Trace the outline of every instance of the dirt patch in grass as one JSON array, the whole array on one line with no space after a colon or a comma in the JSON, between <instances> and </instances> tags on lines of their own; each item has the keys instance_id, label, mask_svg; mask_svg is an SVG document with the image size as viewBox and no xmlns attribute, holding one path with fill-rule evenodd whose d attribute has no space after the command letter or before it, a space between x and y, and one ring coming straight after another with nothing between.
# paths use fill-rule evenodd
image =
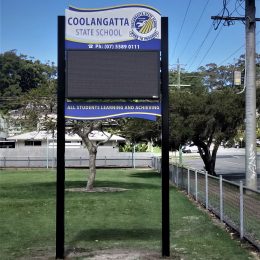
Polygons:
<instances>
[{"instance_id":1,"label":"dirt patch in grass","mask_svg":"<svg viewBox=\"0 0 260 260\"><path fill-rule=\"evenodd\" d=\"M93 193L98 192L96 193L101 192L99 193L106 192L119 192L128 191L129 189L122 188L110 187L95 187L91 190L87 190L86 188L69 188L65 189L66 191L73 192L80 192Z\"/></svg>"},{"instance_id":2,"label":"dirt patch in grass","mask_svg":"<svg viewBox=\"0 0 260 260\"><path fill-rule=\"evenodd\" d=\"M110 249L90 251L83 248L74 248L72 249L68 249L65 255L65 259L70 260L68 259L89 260L154 260L165 259L163 256L162 258L161 252L153 250L143 249ZM37 250L31 253L30 259L39 260L55 260L55 254L53 250L46 250L44 253L44 250ZM176 252L171 252L171 256L166 258L167 259L172 259L179 260L183 259L180 253ZM21 257L16 259L23 260L27 260L28 256L26 257Z\"/></svg>"},{"instance_id":3,"label":"dirt patch in grass","mask_svg":"<svg viewBox=\"0 0 260 260\"><path fill-rule=\"evenodd\" d=\"M139 251L125 250L115 249L111 249L109 250L103 250L95 251L87 253L82 252L80 253L76 251L72 252L67 255L67 259L71 259L75 258L82 257L82 259L99 260L108 260L113 259L120 260L125 259L123 260L128 260L145 259L143 260L150 259L157 259L161 258L160 254L157 252Z\"/></svg>"},{"instance_id":4,"label":"dirt patch in grass","mask_svg":"<svg viewBox=\"0 0 260 260\"><path fill-rule=\"evenodd\" d=\"M145 260L152 259L150 260L160 259L161 255L157 252L150 251L146 250L142 250L138 251L137 250L121 249L106 249L108 250L103 250L93 251L88 253L84 252L80 252L74 251L69 253L66 257L66 259L72 259L76 258L94 260L123 260L121 259L128 260L135 260L140 259Z\"/></svg>"}]
</instances>

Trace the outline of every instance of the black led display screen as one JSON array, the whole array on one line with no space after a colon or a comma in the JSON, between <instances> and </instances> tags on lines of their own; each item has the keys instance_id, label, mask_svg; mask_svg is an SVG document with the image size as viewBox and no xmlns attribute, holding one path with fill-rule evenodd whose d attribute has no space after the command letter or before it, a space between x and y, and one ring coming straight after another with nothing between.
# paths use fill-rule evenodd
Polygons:
<instances>
[{"instance_id":1,"label":"black led display screen","mask_svg":"<svg viewBox=\"0 0 260 260\"><path fill-rule=\"evenodd\" d=\"M88 51L68 50L66 58L66 97L69 98L152 98L158 98L160 91L160 59L159 52L153 51Z\"/></svg>"}]
</instances>

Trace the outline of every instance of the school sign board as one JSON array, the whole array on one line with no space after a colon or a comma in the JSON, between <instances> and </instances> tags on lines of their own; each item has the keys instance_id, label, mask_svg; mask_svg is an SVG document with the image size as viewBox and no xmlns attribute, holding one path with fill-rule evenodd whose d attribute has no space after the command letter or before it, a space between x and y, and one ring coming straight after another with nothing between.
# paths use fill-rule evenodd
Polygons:
<instances>
[{"instance_id":1,"label":"school sign board","mask_svg":"<svg viewBox=\"0 0 260 260\"><path fill-rule=\"evenodd\" d=\"M160 94L160 60L161 38L161 17L159 12L154 8L142 5L124 5L114 7L99 9L83 9L72 7L66 10L65 23L66 23L65 38L65 46L67 54L66 61L66 97L71 98L107 98L111 99L121 98L158 99Z\"/></svg>"},{"instance_id":2,"label":"school sign board","mask_svg":"<svg viewBox=\"0 0 260 260\"><path fill-rule=\"evenodd\" d=\"M65 13L66 21L66 49L79 49L102 50L156 50L160 51L161 29L161 15L155 8L142 5L123 5L106 8L96 9L87 9L71 7L68 8Z\"/></svg>"},{"instance_id":3,"label":"school sign board","mask_svg":"<svg viewBox=\"0 0 260 260\"><path fill-rule=\"evenodd\" d=\"M64 196L65 182L65 102L66 98L97 99L117 98L130 99L154 99L157 103L160 99L162 120L162 159L161 168L162 190L162 256L170 256L169 183L169 103L168 88L169 82L168 71L168 17L160 17L160 13L152 7L141 5L124 5L114 7L98 9L83 9L71 7L66 10L66 16L58 16L58 65L57 148L56 225L56 259L64 259L65 223ZM77 110L77 103L68 107L70 112L88 110L85 104ZM101 103L99 109L103 108Z\"/></svg>"}]
</instances>

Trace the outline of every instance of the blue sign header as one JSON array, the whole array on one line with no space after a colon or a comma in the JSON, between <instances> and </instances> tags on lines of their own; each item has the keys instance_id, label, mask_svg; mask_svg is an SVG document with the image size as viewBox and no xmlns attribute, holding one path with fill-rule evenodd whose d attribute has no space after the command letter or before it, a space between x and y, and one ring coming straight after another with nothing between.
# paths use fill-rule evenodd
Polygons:
<instances>
[{"instance_id":1,"label":"blue sign header","mask_svg":"<svg viewBox=\"0 0 260 260\"><path fill-rule=\"evenodd\" d=\"M152 103L144 102L137 102L139 103L131 102L112 102L100 103L92 102L94 103L84 102L65 102L65 118L69 119L80 120L99 120L111 118L119 118L126 117L137 118L141 118L155 121L157 116L161 116L161 107L159 102L150 102Z\"/></svg>"},{"instance_id":2,"label":"blue sign header","mask_svg":"<svg viewBox=\"0 0 260 260\"><path fill-rule=\"evenodd\" d=\"M72 7L66 8L66 49L92 49L97 50L101 49L106 50L156 50L160 51L161 31L161 15L155 8L144 5L122 5L112 7L97 9L87 9Z\"/></svg>"}]
</instances>

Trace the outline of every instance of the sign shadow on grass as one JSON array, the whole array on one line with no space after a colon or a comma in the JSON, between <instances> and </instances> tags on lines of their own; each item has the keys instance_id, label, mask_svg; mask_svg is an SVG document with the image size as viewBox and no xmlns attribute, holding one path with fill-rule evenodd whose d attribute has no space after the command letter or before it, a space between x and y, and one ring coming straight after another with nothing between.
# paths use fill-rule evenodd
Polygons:
<instances>
[{"instance_id":1,"label":"sign shadow on grass","mask_svg":"<svg viewBox=\"0 0 260 260\"><path fill-rule=\"evenodd\" d=\"M122 182L104 181L95 181L94 187L114 187L128 189L132 190L133 189L158 189L158 185L154 184L153 186L153 184L130 182ZM85 187L86 185L86 181L66 181L66 188L72 188L81 187Z\"/></svg>"},{"instance_id":2,"label":"sign shadow on grass","mask_svg":"<svg viewBox=\"0 0 260 260\"><path fill-rule=\"evenodd\" d=\"M150 173L152 174L148 174L145 172L135 172L137 173L133 173L129 176L132 177L136 178L151 179L156 179L161 177L160 174L154 174L154 172Z\"/></svg>"},{"instance_id":3,"label":"sign shadow on grass","mask_svg":"<svg viewBox=\"0 0 260 260\"><path fill-rule=\"evenodd\" d=\"M113 228L105 229L99 228L101 229L87 229L79 232L71 242L72 244L83 241L107 241L111 240L112 241L116 240L120 241L125 240L160 240L161 236L161 229L151 228L139 228L141 229L135 228L130 229L128 228L123 229L121 228Z\"/></svg>"}]
</instances>

